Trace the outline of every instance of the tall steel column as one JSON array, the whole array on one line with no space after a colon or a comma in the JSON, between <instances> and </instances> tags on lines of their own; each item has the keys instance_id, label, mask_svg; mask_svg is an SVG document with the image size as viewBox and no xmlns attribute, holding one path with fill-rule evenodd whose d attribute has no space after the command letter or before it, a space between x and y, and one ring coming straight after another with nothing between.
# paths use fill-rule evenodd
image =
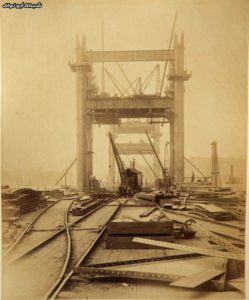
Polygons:
<instances>
[{"instance_id":1,"label":"tall steel column","mask_svg":"<svg viewBox=\"0 0 249 300\"><path fill-rule=\"evenodd\" d=\"M76 109L77 142L77 187L79 191L88 190L89 186L89 178L92 173L92 122L91 117L86 115L86 110L87 92L89 85L89 78L91 70L91 64L85 62L84 64L85 59L86 45L85 37L84 35L81 44L77 37L76 50L76 64L71 66L72 71L76 71Z\"/></svg>"},{"instance_id":2,"label":"tall steel column","mask_svg":"<svg viewBox=\"0 0 249 300\"><path fill-rule=\"evenodd\" d=\"M219 171L219 167L217 151L217 142L215 141L211 143L212 149L212 183L213 187L218 187L219 185L219 178L220 174Z\"/></svg>"},{"instance_id":3,"label":"tall steel column","mask_svg":"<svg viewBox=\"0 0 249 300\"><path fill-rule=\"evenodd\" d=\"M174 84L174 116L171 121L171 135L173 132L173 143L174 151L173 160L171 163L171 167L174 170L173 175L176 182L184 182L184 81L188 80L192 76L184 70L184 36L182 32L179 42L176 33L175 36L174 41L175 59L172 65L169 76L168 75L169 80L173 80ZM171 138L172 141L172 135Z\"/></svg>"},{"instance_id":4,"label":"tall steel column","mask_svg":"<svg viewBox=\"0 0 249 300\"><path fill-rule=\"evenodd\" d=\"M173 175L173 179L175 179L174 168L174 160L175 162L174 157L174 118L172 115L170 118L170 173L172 177Z\"/></svg>"}]
</instances>

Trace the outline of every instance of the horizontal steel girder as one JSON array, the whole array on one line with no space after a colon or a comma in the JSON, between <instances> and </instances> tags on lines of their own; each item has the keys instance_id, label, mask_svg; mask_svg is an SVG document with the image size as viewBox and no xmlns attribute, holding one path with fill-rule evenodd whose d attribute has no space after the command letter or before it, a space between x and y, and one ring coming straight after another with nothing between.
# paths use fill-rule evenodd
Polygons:
<instances>
[{"instance_id":1,"label":"horizontal steel girder","mask_svg":"<svg viewBox=\"0 0 249 300\"><path fill-rule=\"evenodd\" d=\"M174 59L174 50L131 50L127 51L86 51L83 56L82 59L83 59L82 63L87 62L124 62L147 61L173 61ZM81 63L75 63L71 65L76 67L81 65Z\"/></svg>"},{"instance_id":2,"label":"horizontal steel girder","mask_svg":"<svg viewBox=\"0 0 249 300\"><path fill-rule=\"evenodd\" d=\"M136 96L134 97L100 97L92 98L88 99L86 105L86 109L91 110L106 109L104 110L115 109L119 109L117 110L126 109L173 109L174 106L173 99L164 97L156 97L150 96L152 97L144 96Z\"/></svg>"},{"instance_id":3,"label":"horizontal steel girder","mask_svg":"<svg viewBox=\"0 0 249 300\"><path fill-rule=\"evenodd\" d=\"M157 110L153 109L154 110L146 109L124 109L120 110L102 110L88 111L88 114L91 114L95 123L100 124L120 124L119 119L126 118L161 118L165 121L159 122L162 123L168 123L167 119L168 120L173 112L161 109Z\"/></svg>"},{"instance_id":4,"label":"horizontal steel girder","mask_svg":"<svg viewBox=\"0 0 249 300\"><path fill-rule=\"evenodd\" d=\"M132 155L141 154L141 152L144 154L148 154L152 155L153 153L153 151L149 143L120 143L118 144L121 150L121 151L120 155L125 154L129 155L128 154Z\"/></svg>"},{"instance_id":5,"label":"horizontal steel girder","mask_svg":"<svg viewBox=\"0 0 249 300\"><path fill-rule=\"evenodd\" d=\"M161 136L162 134L157 130L155 126L148 123L140 122L141 123L137 123L131 122L133 123L124 122L126 123L121 123L119 127L114 127L111 131L115 134L144 134L146 131L154 135Z\"/></svg>"}]
</instances>

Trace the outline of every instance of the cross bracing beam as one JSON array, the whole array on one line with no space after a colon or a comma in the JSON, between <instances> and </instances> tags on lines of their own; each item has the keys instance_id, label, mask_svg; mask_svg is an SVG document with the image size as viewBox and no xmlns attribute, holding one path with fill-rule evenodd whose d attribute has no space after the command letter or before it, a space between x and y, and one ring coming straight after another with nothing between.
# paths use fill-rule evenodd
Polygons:
<instances>
[{"instance_id":1,"label":"cross bracing beam","mask_svg":"<svg viewBox=\"0 0 249 300\"><path fill-rule=\"evenodd\" d=\"M124 62L147 61L173 61L174 59L174 50L131 50L129 51L86 51L83 56L82 59L82 63L79 62L71 64L71 65L76 67L87 62Z\"/></svg>"}]
</instances>

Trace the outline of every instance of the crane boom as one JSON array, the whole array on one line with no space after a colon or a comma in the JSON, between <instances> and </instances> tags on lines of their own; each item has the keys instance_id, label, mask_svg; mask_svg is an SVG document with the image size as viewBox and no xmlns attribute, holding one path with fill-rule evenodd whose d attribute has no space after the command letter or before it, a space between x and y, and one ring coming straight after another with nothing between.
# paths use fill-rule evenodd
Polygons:
<instances>
[{"instance_id":1,"label":"crane boom","mask_svg":"<svg viewBox=\"0 0 249 300\"><path fill-rule=\"evenodd\" d=\"M109 133L109 136L110 140L114 155L118 168L121 179L121 183L122 182L126 181L127 178L126 177L125 167L124 166L119 153L115 144L111 133Z\"/></svg>"},{"instance_id":2,"label":"crane boom","mask_svg":"<svg viewBox=\"0 0 249 300\"><path fill-rule=\"evenodd\" d=\"M161 168L163 174L166 179L167 175L165 170L157 153L155 149L153 144L152 143L150 138L147 131L146 133L145 131L146 134L152 149L154 153Z\"/></svg>"},{"instance_id":3,"label":"crane boom","mask_svg":"<svg viewBox=\"0 0 249 300\"><path fill-rule=\"evenodd\" d=\"M111 133L109 133L110 142L113 150L114 155L118 168L121 180L121 183L119 187L119 194L122 196L131 196L135 193L140 192L142 189L142 180L143 176L142 172L139 171L135 169L135 166L128 168L125 169L125 167L123 163L117 148L114 142L114 141L113 137Z\"/></svg>"}]
</instances>

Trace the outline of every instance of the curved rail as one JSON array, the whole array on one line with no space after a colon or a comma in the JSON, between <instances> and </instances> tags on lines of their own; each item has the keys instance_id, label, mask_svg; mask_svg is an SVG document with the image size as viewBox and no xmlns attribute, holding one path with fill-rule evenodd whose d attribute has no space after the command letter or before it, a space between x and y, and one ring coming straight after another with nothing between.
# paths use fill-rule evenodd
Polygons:
<instances>
[{"instance_id":1,"label":"curved rail","mask_svg":"<svg viewBox=\"0 0 249 300\"><path fill-rule=\"evenodd\" d=\"M49 293L46 294L45 299L55 299L72 276L74 272L74 268L80 266L83 262L94 247L105 231L106 229L106 224L103 226L102 226L101 230L97 236L94 240L89 247L86 252L85 251L77 262L64 278L61 278L60 283L60 284L56 286L54 284L54 290L50 289ZM111 215L106 223L111 219L113 218L113 217L117 212L121 205L119 204L115 210Z\"/></svg>"},{"instance_id":2,"label":"curved rail","mask_svg":"<svg viewBox=\"0 0 249 300\"><path fill-rule=\"evenodd\" d=\"M73 202L72 202L65 213L64 224L66 229L67 241L67 249L65 261L62 268L61 273L60 273L58 278L51 288L49 290L45 296L46 299L49 298L51 294L61 282L62 281L65 274L70 261L71 251L72 247L71 238L68 221L68 217L69 211L72 206Z\"/></svg>"},{"instance_id":3,"label":"curved rail","mask_svg":"<svg viewBox=\"0 0 249 300\"><path fill-rule=\"evenodd\" d=\"M25 229L19 237L5 253L3 258L7 258L6 257L19 243L22 240L26 233L28 233L36 221L50 208L64 199L59 199L46 207L37 215L31 220L31 222Z\"/></svg>"}]
</instances>

